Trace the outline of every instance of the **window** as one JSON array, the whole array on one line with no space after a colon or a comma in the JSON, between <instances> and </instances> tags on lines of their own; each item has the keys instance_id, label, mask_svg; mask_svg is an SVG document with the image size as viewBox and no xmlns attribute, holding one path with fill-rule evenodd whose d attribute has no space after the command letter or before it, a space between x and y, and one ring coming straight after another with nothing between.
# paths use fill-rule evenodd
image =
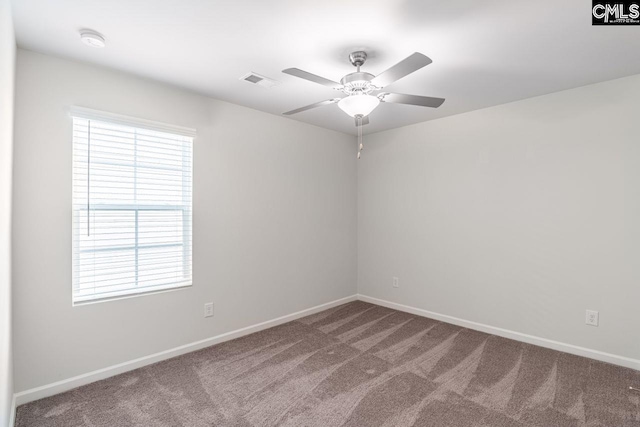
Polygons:
<instances>
[{"instance_id":1,"label":"window","mask_svg":"<svg viewBox=\"0 0 640 427\"><path fill-rule=\"evenodd\" d=\"M73 304L141 293L190 286L192 278L192 142L195 131L73 107Z\"/></svg>"}]
</instances>

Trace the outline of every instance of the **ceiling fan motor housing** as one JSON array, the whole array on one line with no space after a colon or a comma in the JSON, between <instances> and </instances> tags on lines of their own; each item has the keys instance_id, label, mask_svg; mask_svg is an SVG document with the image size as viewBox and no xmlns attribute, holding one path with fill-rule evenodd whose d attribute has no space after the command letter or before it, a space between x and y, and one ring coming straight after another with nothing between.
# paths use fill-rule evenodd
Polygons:
<instances>
[{"instance_id":1,"label":"ceiling fan motor housing","mask_svg":"<svg viewBox=\"0 0 640 427\"><path fill-rule=\"evenodd\" d=\"M354 72L343 77L340 82L343 86L343 92L348 95L357 95L368 94L375 90L375 86L371 82L375 76L369 73L363 72Z\"/></svg>"}]
</instances>

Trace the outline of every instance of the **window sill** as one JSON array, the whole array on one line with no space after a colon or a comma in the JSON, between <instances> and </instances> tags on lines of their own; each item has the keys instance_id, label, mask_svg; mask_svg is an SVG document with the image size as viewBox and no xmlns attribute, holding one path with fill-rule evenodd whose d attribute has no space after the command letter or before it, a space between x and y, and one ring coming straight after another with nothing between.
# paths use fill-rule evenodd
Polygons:
<instances>
[{"instance_id":1,"label":"window sill","mask_svg":"<svg viewBox=\"0 0 640 427\"><path fill-rule=\"evenodd\" d=\"M156 287L144 291L130 290L112 294L114 295L102 297L94 297L88 296L86 297L74 298L72 304L73 307L93 304L140 297L155 294L176 291L188 289L192 287L192 282L185 282L184 284Z\"/></svg>"}]
</instances>

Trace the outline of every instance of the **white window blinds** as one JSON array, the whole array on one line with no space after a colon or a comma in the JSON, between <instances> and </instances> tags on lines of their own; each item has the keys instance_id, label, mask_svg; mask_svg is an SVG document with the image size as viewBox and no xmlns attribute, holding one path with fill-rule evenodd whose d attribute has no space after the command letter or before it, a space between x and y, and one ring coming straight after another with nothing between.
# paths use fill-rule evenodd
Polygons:
<instances>
[{"instance_id":1,"label":"white window blinds","mask_svg":"<svg viewBox=\"0 0 640 427\"><path fill-rule=\"evenodd\" d=\"M191 285L192 267L192 131L81 109L73 109L73 302L76 303Z\"/></svg>"}]
</instances>

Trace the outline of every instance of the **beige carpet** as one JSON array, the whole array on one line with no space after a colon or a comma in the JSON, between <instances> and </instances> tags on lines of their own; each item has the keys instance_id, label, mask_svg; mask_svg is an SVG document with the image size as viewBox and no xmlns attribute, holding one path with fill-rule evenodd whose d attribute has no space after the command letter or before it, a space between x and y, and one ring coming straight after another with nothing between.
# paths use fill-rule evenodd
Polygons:
<instances>
[{"instance_id":1,"label":"beige carpet","mask_svg":"<svg viewBox=\"0 0 640 427\"><path fill-rule=\"evenodd\" d=\"M640 385L640 372L545 349L361 302L353 302L300 320L105 380L59 395L18 407L17 426L243 426L350 426L354 427L455 426L545 426L592 426L623 427L640 426L640 394L627 390L628 385Z\"/></svg>"}]
</instances>

